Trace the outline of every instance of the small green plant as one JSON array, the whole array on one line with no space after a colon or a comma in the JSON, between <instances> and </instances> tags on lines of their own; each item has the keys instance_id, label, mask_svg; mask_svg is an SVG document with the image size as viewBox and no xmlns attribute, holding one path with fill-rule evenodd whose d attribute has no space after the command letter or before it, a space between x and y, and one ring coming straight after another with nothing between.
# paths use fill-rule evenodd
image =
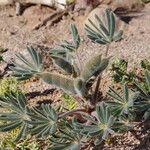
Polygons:
<instances>
[{"instance_id":1,"label":"small green plant","mask_svg":"<svg viewBox=\"0 0 150 150\"><path fill-rule=\"evenodd\" d=\"M123 90L123 95L121 95L116 91L112 88L110 87L108 94L110 96L113 98L113 101L109 101L108 104L109 102L109 106L112 112L115 116L124 115L130 115L131 112L133 112L133 108L134 98L129 96L129 90L126 83L125 85L124 83Z\"/></svg>"},{"instance_id":2,"label":"small green plant","mask_svg":"<svg viewBox=\"0 0 150 150\"><path fill-rule=\"evenodd\" d=\"M0 96L5 96L5 95L10 93L11 95L11 92L16 93L22 90L19 89L19 84L17 80L15 79L17 78L11 77L6 77L0 80Z\"/></svg>"},{"instance_id":3,"label":"small green plant","mask_svg":"<svg viewBox=\"0 0 150 150\"><path fill-rule=\"evenodd\" d=\"M141 60L141 67L144 69L146 69L150 71L150 61L146 59L142 59L144 60Z\"/></svg>"},{"instance_id":4,"label":"small green plant","mask_svg":"<svg viewBox=\"0 0 150 150\"><path fill-rule=\"evenodd\" d=\"M0 142L0 148L3 150L3 149L6 150L8 149L13 150L16 146L16 145L13 140L14 140L14 138L16 135L18 131L17 127L16 129L11 131L12 132L9 132L4 135L2 136L4 136L2 140Z\"/></svg>"},{"instance_id":5,"label":"small green plant","mask_svg":"<svg viewBox=\"0 0 150 150\"><path fill-rule=\"evenodd\" d=\"M145 120L149 119L150 115L150 74L146 69L145 73L145 77L146 87L148 88L143 88L145 87L141 86L141 84L136 81L135 82L135 83L137 90L139 93L137 93L138 97L136 102L135 100L135 105L136 107L134 108L137 108L137 111L144 112L144 116L143 116Z\"/></svg>"},{"instance_id":6,"label":"small green plant","mask_svg":"<svg viewBox=\"0 0 150 150\"><path fill-rule=\"evenodd\" d=\"M85 116L84 117L89 120L92 124L90 125L86 125L82 124L81 127L84 129L81 129L81 133L86 136L96 137L96 140L94 141L95 145L99 145L102 141L107 139L109 135L109 134L113 134L114 133L113 128L114 122L115 124L115 119L108 108L108 106L104 103L99 104L101 105L97 105L96 110L96 115L95 113L96 119L96 120L93 118L87 115ZM78 126L78 123L77 124Z\"/></svg>"},{"instance_id":7,"label":"small green plant","mask_svg":"<svg viewBox=\"0 0 150 150\"><path fill-rule=\"evenodd\" d=\"M40 146L38 142L35 140L30 141L30 140L27 139L27 140L22 141L21 143L17 144L15 148L21 150L40 150Z\"/></svg>"},{"instance_id":8,"label":"small green plant","mask_svg":"<svg viewBox=\"0 0 150 150\"><path fill-rule=\"evenodd\" d=\"M2 108L9 110L9 112L0 112L0 120L4 122L0 126L0 131L3 132L18 130L16 137L13 141L19 141L25 139L29 135L38 139L49 139L48 150L75 150L88 149L89 144L98 145L104 141L108 141L109 137L114 133L123 132L134 128L135 124L134 121L137 116L137 112L144 116L145 121L150 115L149 105L150 95L149 97L150 89L150 73L146 70L145 75L146 88L141 87L139 83L135 80L135 89L129 90L127 82L123 86L123 90L122 94L110 87L110 89L107 94L112 99L106 102L107 103L98 101L99 95L99 87L102 76L102 73L108 65L109 61L109 58L102 58L102 55L98 55L88 60L84 67L82 65L79 58L78 51L81 41L79 34L75 25L71 25L71 29L73 38L73 42L65 42L52 50L50 54L54 64L65 72L61 74L50 71L48 72L44 71L42 58L41 54L31 47L26 48L31 57L28 59L21 54L16 55L22 64L14 62L13 61L14 67L11 67L14 76L16 76L18 80L24 80L29 79L34 76L35 77L42 78L47 84L52 84L66 92L65 99L67 95L68 105L72 104L72 100L69 94L76 100L79 102L79 106L64 112L64 109L58 112L49 104L42 104L38 107L34 106L30 107L27 102L27 98L20 92L14 93L12 92L0 98L0 104ZM116 25L114 13L108 9L106 11L107 25L104 24L98 16L95 16L99 24L98 28L90 19L89 21L94 28L94 30L87 26L85 27L88 33L88 37L94 42L107 45L114 41L121 39L122 35L122 31L116 31ZM34 143L30 148L24 144L19 147L23 149L27 148L36 149L40 148ZM123 61L120 70L123 72L126 67L126 63ZM91 88L90 81L93 85L96 78L96 86L94 90ZM107 56L108 50L108 46L107 49L105 56ZM140 124L144 120L139 120ZM94 81L91 81L92 77Z\"/></svg>"},{"instance_id":9,"label":"small green plant","mask_svg":"<svg viewBox=\"0 0 150 150\"><path fill-rule=\"evenodd\" d=\"M135 79L136 75L135 75L134 71L127 71L128 67L128 62L126 60L117 58L118 59L113 60L115 61L113 62L112 63L110 70L112 73L112 79L114 83L120 83L131 82Z\"/></svg>"},{"instance_id":10,"label":"small green plant","mask_svg":"<svg viewBox=\"0 0 150 150\"><path fill-rule=\"evenodd\" d=\"M62 106L63 104L62 108L63 110L63 106L65 109L72 110L70 109L75 109L76 108L78 104L72 96L65 93L62 95L62 104L63 102Z\"/></svg>"},{"instance_id":11,"label":"small green plant","mask_svg":"<svg viewBox=\"0 0 150 150\"><path fill-rule=\"evenodd\" d=\"M26 99L23 94L19 93L16 94L12 93L13 94L9 94L2 98L1 96L0 101L0 103L1 107L12 111L1 113L0 114L0 120L6 121L7 122L3 125L0 125L0 132L4 132L13 130L20 127L21 125L20 132L19 130L17 137L16 135L15 141L19 141L18 140L25 137L27 132L27 126L28 126L27 122L24 121L30 119L28 115L29 111L29 109L27 105Z\"/></svg>"},{"instance_id":12,"label":"small green plant","mask_svg":"<svg viewBox=\"0 0 150 150\"><path fill-rule=\"evenodd\" d=\"M109 58L105 58L103 59L102 60L101 55L96 56L92 58L85 64L84 69L81 70L78 68L80 71L79 75L75 77L71 78L70 76L70 78L64 75L50 72L43 71L42 64L42 60L41 55L32 48L28 48L28 51L31 56L32 60L32 62L28 60L20 54L16 56L19 58L23 65L17 64L19 63L14 62L12 63L16 66L11 68L13 71L13 75L17 77L18 80L25 80L30 78L33 76L42 78L43 80L44 81L49 84L53 84L58 87L62 89L67 93L75 95L78 95L82 97L86 97L88 92L86 86L87 85L89 80L92 76L96 76L101 73L103 72L108 65L109 61ZM61 57L59 57L52 55L52 57L57 65L67 72L71 70L73 70L73 71L69 73L72 73L77 75L78 73L76 71L75 66L68 61L64 59Z\"/></svg>"}]
</instances>

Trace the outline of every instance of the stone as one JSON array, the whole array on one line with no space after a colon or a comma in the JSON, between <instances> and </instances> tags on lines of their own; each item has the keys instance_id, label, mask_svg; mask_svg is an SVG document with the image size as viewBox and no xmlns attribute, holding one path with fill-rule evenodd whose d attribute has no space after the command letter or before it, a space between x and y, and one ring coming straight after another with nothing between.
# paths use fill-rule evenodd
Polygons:
<instances>
[{"instance_id":1,"label":"stone","mask_svg":"<svg viewBox=\"0 0 150 150\"><path fill-rule=\"evenodd\" d=\"M96 8L92 11L90 13L87 17L84 23L85 26L85 24L89 26L94 30L96 31L95 27L94 29L93 27L89 22L89 18L97 27L99 25L97 19L96 20L95 15L99 16L103 22L103 23L107 24L107 22L105 14L106 9L110 8L109 7L108 5L100 5L100 6ZM123 30L125 27L125 23L119 19L120 18L115 15L116 25L117 23L117 28L116 29L120 28L118 29Z\"/></svg>"}]
</instances>

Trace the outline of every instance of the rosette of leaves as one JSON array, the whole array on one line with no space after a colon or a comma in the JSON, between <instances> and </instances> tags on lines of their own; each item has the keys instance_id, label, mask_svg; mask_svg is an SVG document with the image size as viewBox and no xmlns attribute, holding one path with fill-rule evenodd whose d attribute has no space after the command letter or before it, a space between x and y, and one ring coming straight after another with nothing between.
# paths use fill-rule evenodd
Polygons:
<instances>
[{"instance_id":1,"label":"rosette of leaves","mask_svg":"<svg viewBox=\"0 0 150 150\"><path fill-rule=\"evenodd\" d=\"M6 113L0 112L0 120L5 122L4 124L0 125L0 130L1 132L5 132L13 130L17 128L19 129L19 132L15 140L17 141L27 136L27 134L31 134L37 136L35 137L39 138L53 134L57 131L58 125L57 126L58 116L54 109L48 104L43 104L39 107L38 108L36 107L29 108L27 105L27 103L26 99L24 95L20 93L19 93L16 95L14 94L6 96L5 98L0 98L0 103L1 107L2 107L9 110L9 112L4 112Z\"/></svg>"},{"instance_id":2,"label":"rosette of leaves","mask_svg":"<svg viewBox=\"0 0 150 150\"><path fill-rule=\"evenodd\" d=\"M37 108L35 107L32 108L32 112L30 114L31 119L28 123L32 125L31 132L34 135L38 138L39 138L43 137L48 136L55 133L57 131L58 125L57 127L58 116L54 109L48 104L42 104L41 106Z\"/></svg>"},{"instance_id":3,"label":"rosette of leaves","mask_svg":"<svg viewBox=\"0 0 150 150\"><path fill-rule=\"evenodd\" d=\"M99 16L95 15L95 18L97 22L97 24L93 22L93 21L89 19L89 23L85 25L85 29L87 32L87 36L93 41L100 44L108 44L112 42L113 41L117 41L121 39L123 34L123 31L121 30L117 30L116 22L114 13L109 9L106 9L105 13L106 23L104 21L103 22Z\"/></svg>"},{"instance_id":4,"label":"rosette of leaves","mask_svg":"<svg viewBox=\"0 0 150 150\"><path fill-rule=\"evenodd\" d=\"M95 142L94 140L95 145L97 145L101 143L102 141L107 139L109 135L114 133L113 126L116 120L111 113L107 105L103 102L98 106L96 106L96 115L95 113L96 121L94 117L86 114L83 115L84 118L90 122L90 124L89 125L83 124L76 122L75 123L76 126L81 130L80 133L84 135L89 137L96 138Z\"/></svg>"},{"instance_id":5,"label":"rosette of leaves","mask_svg":"<svg viewBox=\"0 0 150 150\"><path fill-rule=\"evenodd\" d=\"M131 97L129 94L129 90L127 84L124 84L122 90L123 94L119 94L117 91L110 87L108 92L107 93L112 99L113 97L113 100L108 102L106 103L108 103L110 108L112 112L115 116L124 115L132 115L133 111L134 107L133 109L134 106L133 106L135 98L133 97L135 96L134 93Z\"/></svg>"},{"instance_id":6,"label":"rosette of leaves","mask_svg":"<svg viewBox=\"0 0 150 150\"><path fill-rule=\"evenodd\" d=\"M63 129L59 129L59 132L58 133L53 135L50 139L50 140L52 144L50 148L47 150L80 150L83 145L85 144L83 138L83 137L78 130L77 131L75 127L72 123L68 123L66 120L65 123L65 128Z\"/></svg>"},{"instance_id":7,"label":"rosette of leaves","mask_svg":"<svg viewBox=\"0 0 150 150\"><path fill-rule=\"evenodd\" d=\"M17 128L19 128L19 131L15 139L16 142L22 138L26 137L26 136L28 132L28 128L29 124L26 122L30 120L30 115L29 117L30 111L30 110L27 105L26 99L23 94L20 93L14 94L13 93L8 95L3 98L1 96L0 101L0 103L1 107L10 110L7 112L0 112L0 120L4 122L5 123L0 125L0 130L1 132L5 132L13 130Z\"/></svg>"},{"instance_id":8,"label":"rosette of leaves","mask_svg":"<svg viewBox=\"0 0 150 150\"><path fill-rule=\"evenodd\" d=\"M144 119L147 120L150 116L150 72L146 70L145 73L145 80L146 84L145 82L146 87L144 87L139 83L136 81L135 80L135 84L137 91L140 93L137 93L137 100L135 102L135 109L136 107L137 111L142 112L143 110L144 114Z\"/></svg>"},{"instance_id":9,"label":"rosette of leaves","mask_svg":"<svg viewBox=\"0 0 150 150\"><path fill-rule=\"evenodd\" d=\"M41 71L42 61L38 61L39 59L34 59L37 58L36 56L40 56L38 52L37 52L32 48L28 48L28 51L32 58L33 62L38 62L36 63L32 63L32 69L29 65L26 69L27 64L31 64L30 61L22 56L17 58L21 59L20 60L22 64L22 65L15 63L14 64L15 66L11 68L13 71L13 75L17 77L19 80L23 80L28 79L34 75L43 79L46 83L55 85L56 86L59 88L63 89L66 93L82 96L86 96L87 92L86 85L91 77L93 76L97 76L98 74L102 73L104 69L108 66L109 60L109 58L102 59L101 56L101 55L96 56L90 59L85 65L83 70L81 70L80 75L77 76L73 78L71 76L70 78L65 76L64 75L50 72ZM74 66L71 63L62 61L62 59L60 60L57 59L58 62L59 60L60 67L64 70L76 70ZM55 56L55 60L56 62L56 57L58 56ZM42 60L41 56L40 59L41 60ZM34 66L35 64L35 68Z\"/></svg>"},{"instance_id":10,"label":"rosette of leaves","mask_svg":"<svg viewBox=\"0 0 150 150\"><path fill-rule=\"evenodd\" d=\"M20 53L16 54L16 57L23 63L21 64L20 64L14 61L12 62L15 67L11 67L9 68L13 71L13 75L19 80L26 80L30 78L36 73L38 73L42 71L42 58L41 54L31 47L27 47L27 50L31 57L31 60L30 60L26 58Z\"/></svg>"}]
</instances>

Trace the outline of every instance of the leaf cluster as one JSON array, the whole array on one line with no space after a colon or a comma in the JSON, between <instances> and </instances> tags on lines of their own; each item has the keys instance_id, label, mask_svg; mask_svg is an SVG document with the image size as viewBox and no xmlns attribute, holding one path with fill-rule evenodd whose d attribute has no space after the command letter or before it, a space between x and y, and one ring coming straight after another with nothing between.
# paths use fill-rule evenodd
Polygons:
<instances>
[{"instance_id":1,"label":"leaf cluster","mask_svg":"<svg viewBox=\"0 0 150 150\"><path fill-rule=\"evenodd\" d=\"M115 14L109 9L106 9L104 16L105 16L105 20L102 20L99 16L95 15L95 19L97 23L96 23L89 19L88 21L90 21L84 26L86 26L85 29L87 31L87 35L93 42L101 44L110 44L111 42L120 40L122 38L123 32L122 30L118 30L118 28L116 22Z\"/></svg>"},{"instance_id":2,"label":"leaf cluster","mask_svg":"<svg viewBox=\"0 0 150 150\"><path fill-rule=\"evenodd\" d=\"M112 73L112 78L113 82L118 83L132 82L135 78L136 76L134 72L135 71L127 71L128 67L128 62L124 59L118 58L114 60L111 65L110 70Z\"/></svg>"},{"instance_id":3,"label":"leaf cluster","mask_svg":"<svg viewBox=\"0 0 150 150\"><path fill-rule=\"evenodd\" d=\"M98 145L109 138L111 134L126 131L131 129L135 126L133 122L137 116L137 111L142 117L141 121L150 119L150 74L148 70L145 71L145 77L144 81L146 85L146 88L142 86L138 81L134 81L135 89L130 90L127 83L123 84L121 92L111 87L107 93L110 99L106 102L96 103L95 106L90 109L86 107L70 110L66 112L58 112L49 104L42 104L38 107L30 107L28 106L26 97L21 93L15 93L7 94L3 97L0 97L0 106L5 109L10 110L7 112L0 112L0 120L4 121L4 124L0 124L0 132L6 132L18 129L18 133L14 141L18 141L25 138L29 135L34 136L38 139L44 138L49 139L49 150L79 150L83 148L87 149L88 143ZM100 74L105 70L109 62L109 58L104 58L100 55L95 56L87 61L83 68L79 67L73 56L77 51L81 43L81 39L78 33L76 26L72 24L71 29L73 42L66 41L62 44L50 51L50 55L55 65L56 65L66 73L62 74L44 71L42 58L41 54L31 47L26 48L31 57L29 59L20 54L16 55L20 62L21 63L13 62L14 67L11 67L14 76L15 76L20 80L25 80L34 76L42 78L47 83L52 84L64 90L68 95L68 93L86 98L90 94L87 87L92 77L99 77L96 86L93 98L97 99L97 94L101 78ZM102 44L109 44L113 41L119 40L122 36L122 31L117 31L114 13L108 9L105 13L107 22L107 26L98 16L95 16L98 22L98 27L89 19L91 26L86 25L86 30L90 39L94 42ZM127 61L121 60L118 64L114 66L115 69L120 76L125 74L127 67ZM94 30L90 27L94 27Z\"/></svg>"},{"instance_id":4,"label":"leaf cluster","mask_svg":"<svg viewBox=\"0 0 150 150\"><path fill-rule=\"evenodd\" d=\"M104 58L103 60L101 55L99 55L95 56L88 61L81 70L73 58L73 52L77 51L80 45L81 40L76 27L75 25L71 25L71 30L73 38L73 42L70 43L66 41L64 44L61 44L59 49L53 49L50 53L50 55L53 61L54 65L59 66L66 74L71 75L73 77L69 77L63 74L58 74L56 73L43 71L42 65L43 66L42 58L41 54L31 47L28 47L27 50L31 57L31 61L27 58L25 58L22 54L18 54L16 55L19 60L20 60L21 64L14 62L13 61L14 67L11 67L14 76L19 80L25 80L31 78L32 76L36 76L42 78L46 83L55 85L57 87L64 90L67 93L84 97L87 95L87 90L86 86L91 77L96 76L103 72L108 65L109 61L109 58Z\"/></svg>"}]
</instances>

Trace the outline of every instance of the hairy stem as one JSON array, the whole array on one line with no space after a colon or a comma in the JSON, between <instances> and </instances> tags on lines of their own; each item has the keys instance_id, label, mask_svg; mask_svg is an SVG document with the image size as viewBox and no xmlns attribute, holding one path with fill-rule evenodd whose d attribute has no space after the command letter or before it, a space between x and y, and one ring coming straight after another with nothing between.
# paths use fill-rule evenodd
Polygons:
<instances>
[{"instance_id":1,"label":"hairy stem","mask_svg":"<svg viewBox=\"0 0 150 150\"><path fill-rule=\"evenodd\" d=\"M75 51L78 62L80 66L80 70L82 70L82 63L79 56L77 48L76 51Z\"/></svg>"},{"instance_id":2,"label":"hairy stem","mask_svg":"<svg viewBox=\"0 0 150 150\"><path fill-rule=\"evenodd\" d=\"M98 90L100 86L102 77L103 76L103 72L102 74L100 74L99 73L97 82L96 87L94 93L94 98L93 96L95 103L96 103L98 99ZM107 57L108 55L110 44L107 44L106 47L106 49L104 57Z\"/></svg>"},{"instance_id":3,"label":"hairy stem","mask_svg":"<svg viewBox=\"0 0 150 150\"><path fill-rule=\"evenodd\" d=\"M110 44L107 44L106 46L105 57L109 56L108 55Z\"/></svg>"},{"instance_id":4,"label":"hairy stem","mask_svg":"<svg viewBox=\"0 0 150 150\"><path fill-rule=\"evenodd\" d=\"M60 119L73 114L80 111L83 112L85 111L85 109L79 108L75 109L74 109L59 115L58 119L59 118Z\"/></svg>"},{"instance_id":5,"label":"hairy stem","mask_svg":"<svg viewBox=\"0 0 150 150\"><path fill-rule=\"evenodd\" d=\"M103 76L99 75L97 81L94 93L94 99L95 103L97 103L98 97L98 92L100 85L101 81L101 77Z\"/></svg>"}]
</instances>

